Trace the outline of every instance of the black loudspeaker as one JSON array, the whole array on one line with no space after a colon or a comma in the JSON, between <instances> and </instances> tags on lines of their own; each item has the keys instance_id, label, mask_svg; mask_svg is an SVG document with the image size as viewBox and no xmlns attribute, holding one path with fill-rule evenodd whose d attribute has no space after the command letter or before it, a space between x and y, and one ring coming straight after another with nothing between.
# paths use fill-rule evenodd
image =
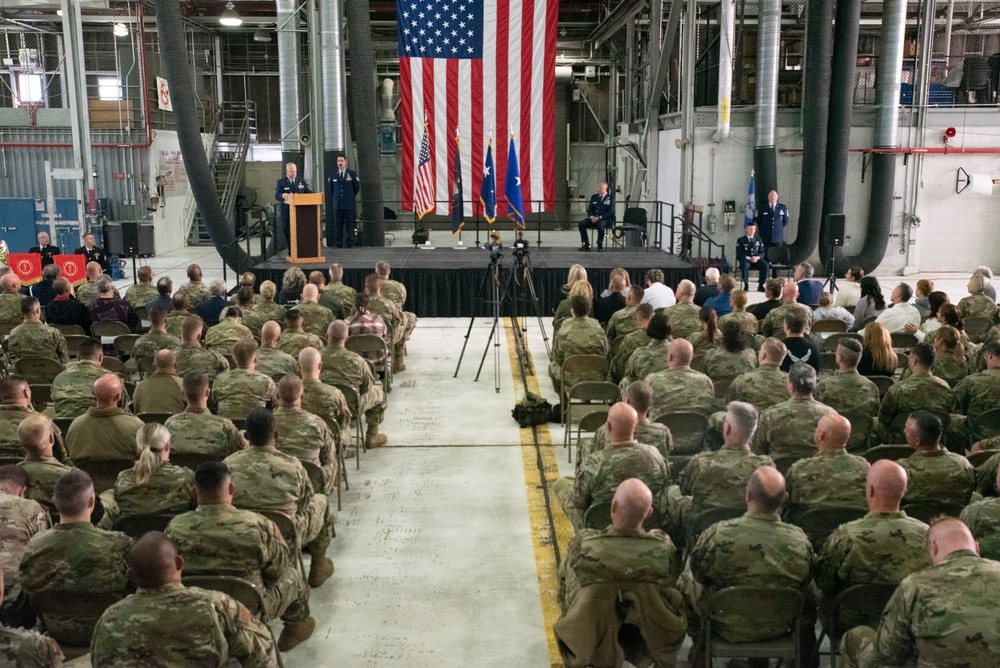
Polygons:
<instances>
[{"instance_id":1,"label":"black loudspeaker","mask_svg":"<svg viewBox=\"0 0 1000 668\"><path fill-rule=\"evenodd\" d=\"M139 247L139 226L138 222L121 222L122 242L122 255L132 256L138 253Z\"/></svg>"},{"instance_id":2,"label":"black loudspeaker","mask_svg":"<svg viewBox=\"0 0 1000 668\"><path fill-rule=\"evenodd\" d=\"M827 219L827 236L825 243L825 247L842 247L844 244L845 228L845 222L846 218L845 214L828 214Z\"/></svg>"},{"instance_id":3,"label":"black loudspeaker","mask_svg":"<svg viewBox=\"0 0 1000 668\"><path fill-rule=\"evenodd\" d=\"M123 221L119 223L113 223L108 226L108 236L105 247L110 254L114 254L120 257L149 257L155 255L153 225L144 225L134 221Z\"/></svg>"}]
</instances>

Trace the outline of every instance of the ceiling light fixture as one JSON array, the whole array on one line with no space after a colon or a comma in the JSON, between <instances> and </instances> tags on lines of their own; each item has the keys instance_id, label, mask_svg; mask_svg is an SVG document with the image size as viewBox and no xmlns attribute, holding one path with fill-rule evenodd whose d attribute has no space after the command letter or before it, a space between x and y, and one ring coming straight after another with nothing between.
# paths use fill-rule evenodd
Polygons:
<instances>
[{"instance_id":1,"label":"ceiling light fixture","mask_svg":"<svg viewBox=\"0 0 1000 668\"><path fill-rule=\"evenodd\" d=\"M113 26L113 34L117 37L126 37L130 34L128 28L123 22L116 22Z\"/></svg>"},{"instance_id":2,"label":"ceiling light fixture","mask_svg":"<svg viewBox=\"0 0 1000 668\"><path fill-rule=\"evenodd\" d=\"M220 16L219 21L222 26L233 27L240 26L243 22L241 17L235 10L233 1L227 2L225 11Z\"/></svg>"},{"instance_id":3,"label":"ceiling light fixture","mask_svg":"<svg viewBox=\"0 0 1000 668\"><path fill-rule=\"evenodd\" d=\"M271 33L267 30L263 29L259 29L254 32L253 39L255 42L262 43L268 43L272 41Z\"/></svg>"}]
</instances>

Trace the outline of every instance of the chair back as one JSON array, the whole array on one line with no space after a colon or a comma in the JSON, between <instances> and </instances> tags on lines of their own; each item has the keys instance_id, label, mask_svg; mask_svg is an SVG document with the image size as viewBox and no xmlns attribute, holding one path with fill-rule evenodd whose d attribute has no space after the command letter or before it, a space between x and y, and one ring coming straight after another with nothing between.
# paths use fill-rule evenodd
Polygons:
<instances>
[{"instance_id":1,"label":"chair back","mask_svg":"<svg viewBox=\"0 0 1000 668\"><path fill-rule=\"evenodd\" d=\"M820 352L835 352L841 340L845 338L852 338L861 342L862 338L861 335L851 332L840 332L838 331L825 338ZM812 331L822 331L816 329L814 326L822 322L834 322L832 321L820 321L815 323Z\"/></svg>"},{"instance_id":2,"label":"chair back","mask_svg":"<svg viewBox=\"0 0 1000 668\"><path fill-rule=\"evenodd\" d=\"M43 623L52 615L75 618L81 628L86 625L91 632L104 611L120 599L117 595L108 593L88 592L66 592L49 590L29 593L29 603ZM46 624L49 634L58 642L76 646L76 638L67 638L51 632L52 624Z\"/></svg>"},{"instance_id":3,"label":"chair back","mask_svg":"<svg viewBox=\"0 0 1000 668\"><path fill-rule=\"evenodd\" d=\"M137 359L137 368L141 377L144 378L155 372L154 361L152 357L145 357Z\"/></svg>"},{"instance_id":4,"label":"chair back","mask_svg":"<svg viewBox=\"0 0 1000 668\"><path fill-rule=\"evenodd\" d=\"M70 426L75 418L61 418L57 417L52 419L57 428L58 427L64 436L67 433Z\"/></svg>"},{"instance_id":5,"label":"chair back","mask_svg":"<svg viewBox=\"0 0 1000 668\"><path fill-rule=\"evenodd\" d=\"M15 368L16 372L27 380L29 384L51 384L55 377L65 369L64 365L56 359L45 357L25 356L17 359L15 363Z\"/></svg>"},{"instance_id":6,"label":"chair back","mask_svg":"<svg viewBox=\"0 0 1000 668\"><path fill-rule=\"evenodd\" d=\"M901 332L895 332L890 335L893 348L900 352L908 352L919 342L915 335Z\"/></svg>"},{"instance_id":7,"label":"chair back","mask_svg":"<svg viewBox=\"0 0 1000 668\"><path fill-rule=\"evenodd\" d=\"M582 355L571 355L564 360L561 370L561 378L574 377L577 381L590 380L609 380L610 364L604 356L600 355L580 354Z\"/></svg>"},{"instance_id":8,"label":"chair back","mask_svg":"<svg viewBox=\"0 0 1000 668\"><path fill-rule=\"evenodd\" d=\"M146 412L135 415L147 424L154 423L161 424L165 424L166 420L173 416L173 413L165 412Z\"/></svg>"},{"instance_id":9,"label":"chair back","mask_svg":"<svg viewBox=\"0 0 1000 668\"><path fill-rule=\"evenodd\" d=\"M860 584L849 587L838 594L834 600L831 613L830 624L825 628L831 638L839 638L847 631L856 626L868 626L872 628L877 628L883 612L885 608L896 589L897 585L875 584Z\"/></svg>"},{"instance_id":10,"label":"chair back","mask_svg":"<svg viewBox=\"0 0 1000 668\"><path fill-rule=\"evenodd\" d=\"M109 356L104 356L102 362L102 367L123 378L129 378L129 370L121 360L117 358Z\"/></svg>"},{"instance_id":11,"label":"chair back","mask_svg":"<svg viewBox=\"0 0 1000 668\"><path fill-rule=\"evenodd\" d=\"M773 456L772 458L776 469L784 475L786 474L793 464L804 457L801 455L790 454L790 455Z\"/></svg>"},{"instance_id":12,"label":"chair back","mask_svg":"<svg viewBox=\"0 0 1000 668\"><path fill-rule=\"evenodd\" d=\"M243 605L256 617L266 621L264 598L259 589L252 583L244 579L227 575L188 575L182 577L182 583L188 587L196 587L225 593Z\"/></svg>"},{"instance_id":13,"label":"chair back","mask_svg":"<svg viewBox=\"0 0 1000 668\"><path fill-rule=\"evenodd\" d=\"M577 401L602 402L610 404L617 402L620 398L620 388L615 384L608 381L582 381L572 386L567 393L567 399L570 401Z\"/></svg>"},{"instance_id":14,"label":"chair back","mask_svg":"<svg viewBox=\"0 0 1000 668\"><path fill-rule=\"evenodd\" d=\"M871 464L879 460L886 459L894 461L909 457L914 451L907 445L890 444L886 445L881 445L871 448L863 453L864 458Z\"/></svg>"},{"instance_id":15,"label":"chair back","mask_svg":"<svg viewBox=\"0 0 1000 668\"><path fill-rule=\"evenodd\" d=\"M850 421L851 429L851 433L846 447L850 451L854 452L867 450L870 437L874 427L874 420L872 416L854 412L849 412L842 415Z\"/></svg>"},{"instance_id":16,"label":"chair back","mask_svg":"<svg viewBox=\"0 0 1000 668\"><path fill-rule=\"evenodd\" d=\"M794 658L798 655L797 623L804 604L804 594L796 588L737 586L725 588L715 593L707 602L704 619L705 635L710 648L706 659L710 666L710 656L733 656L713 648L720 635L722 640L726 640L725 629L718 627L725 618L754 616L755 626L762 641L780 639L788 641L789 646L771 648L776 654L749 653L735 655L752 657L771 656ZM775 614L764 617L756 616L758 610L768 610ZM754 643L738 643L742 645Z\"/></svg>"},{"instance_id":17,"label":"chair back","mask_svg":"<svg viewBox=\"0 0 1000 668\"><path fill-rule=\"evenodd\" d=\"M807 510L800 514L794 523L802 529L810 540L817 554L831 533L843 524L864 517L868 512L863 509L853 508L815 507Z\"/></svg>"},{"instance_id":18,"label":"chair back","mask_svg":"<svg viewBox=\"0 0 1000 668\"><path fill-rule=\"evenodd\" d=\"M32 407L38 412L43 412L48 405L52 403L51 394L51 384L30 384Z\"/></svg>"},{"instance_id":19,"label":"chair back","mask_svg":"<svg viewBox=\"0 0 1000 668\"><path fill-rule=\"evenodd\" d=\"M153 531L164 531L175 515L165 514L150 514L146 515L128 515L119 517L115 522L113 526L113 530L121 532L135 539L139 538L146 533Z\"/></svg>"},{"instance_id":20,"label":"chair back","mask_svg":"<svg viewBox=\"0 0 1000 668\"><path fill-rule=\"evenodd\" d=\"M984 342L987 334L993 323L990 318L981 316L970 316L963 319L963 327L969 339L973 343L980 344Z\"/></svg>"},{"instance_id":21,"label":"chair back","mask_svg":"<svg viewBox=\"0 0 1000 668\"><path fill-rule=\"evenodd\" d=\"M838 370L838 366L836 360L836 352L829 352L821 351L819 360L820 370L822 372L834 372Z\"/></svg>"},{"instance_id":22,"label":"chair back","mask_svg":"<svg viewBox=\"0 0 1000 668\"><path fill-rule=\"evenodd\" d=\"M631 207L625 209L623 216L623 224L628 225L637 225L646 226L648 213L645 208L637 207Z\"/></svg>"},{"instance_id":23,"label":"chair back","mask_svg":"<svg viewBox=\"0 0 1000 668\"><path fill-rule=\"evenodd\" d=\"M216 456L199 453L184 453L171 451L170 456L170 463L182 467L192 470L196 470L200 464L210 461L221 461Z\"/></svg>"},{"instance_id":24,"label":"chair back","mask_svg":"<svg viewBox=\"0 0 1000 668\"><path fill-rule=\"evenodd\" d=\"M671 454L693 454L701 451L703 442L709 425L709 418L701 413L690 411L680 411L660 414L656 419L656 421L667 426L670 430L674 443Z\"/></svg>"},{"instance_id":25,"label":"chair back","mask_svg":"<svg viewBox=\"0 0 1000 668\"><path fill-rule=\"evenodd\" d=\"M92 323L91 328L92 335L96 338L102 338L107 337L113 339L121 335L127 335L132 333L128 326L124 323L119 321L99 321Z\"/></svg>"},{"instance_id":26,"label":"chair back","mask_svg":"<svg viewBox=\"0 0 1000 668\"><path fill-rule=\"evenodd\" d=\"M315 491L321 493L325 492L326 484L321 467L311 461L299 460L305 470Z\"/></svg>"},{"instance_id":27,"label":"chair back","mask_svg":"<svg viewBox=\"0 0 1000 668\"><path fill-rule=\"evenodd\" d=\"M85 336L86 334L85 330L80 325L70 324L59 324L49 323L49 326L65 335L63 336L76 335Z\"/></svg>"},{"instance_id":28,"label":"chair back","mask_svg":"<svg viewBox=\"0 0 1000 668\"><path fill-rule=\"evenodd\" d=\"M103 460L88 459L75 462L76 466L87 473L92 479L96 495L113 488L119 473L132 468L135 462L127 459L111 459Z\"/></svg>"},{"instance_id":29,"label":"chair back","mask_svg":"<svg viewBox=\"0 0 1000 668\"><path fill-rule=\"evenodd\" d=\"M946 502L925 502L923 503L904 503L902 510L909 516L922 521L928 524L934 518L940 515L944 515L956 518L960 516L965 506L961 504L950 503Z\"/></svg>"},{"instance_id":30,"label":"chair back","mask_svg":"<svg viewBox=\"0 0 1000 668\"><path fill-rule=\"evenodd\" d=\"M136 343L141 336L137 334L123 334L114 338L114 346L120 358L130 356L133 349Z\"/></svg>"},{"instance_id":31,"label":"chair back","mask_svg":"<svg viewBox=\"0 0 1000 668\"><path fill-rule=\"evenodd\" d=\"M716 400L720 402L724 402L727 393L731 385L737 376L731 375L725 376L717 376L712 378L715 396Z\"/></svg>"},{"instance_id":32,"label":"chair back","mask_svg":"<svg viewBox=\"0 0 1000 668\"><path fill-rule=\"evenodd\" d=\"M68 334L64 336L67 344L67 351L70 357L74 358L78 358L80 348L83 342L90 340L93 338L82 334Z\"/></svg>"},{"instance_id":33,"label":"chair back","mask_svg":"<svg viewBox=\"0 0 1000 668\"><path fill-rule=\"evenodd\" d=\"M333 384L344 396L349 409L351 412L353 422L359 419L359 415L358 411L360 399L359 401L359 390L352 385L344 384Z\"/></svg>"},{"instance_id":34,"label":"chair back","mask_svg":"<svg viewBox=\"0 0 1000 668\"><path fill-rule=\"evenodd\" d=\"M265 517L273 522L278 528L282 536L288 544L293 550L297 550L299 546L297 528L294 519L285 513L277 510L263 510L253 509L253 511Z\"/></svg>"},{"instance_id":35,"label":"chair back","mask_svg":"<svg viewBox=\"0 0 1000 668\"><path fill-rule=\"evenodd\" d=\"M847 330L847 324L844 320L827 319L815 321L814 322L810 330L814 333L845 333Z\"/></svg>"},{"instance_id":36,"label":"chair back","mask_svg":"<svg viewBox=\"0 0 1000 668\"><path fill-rule=\"evenodd\" d=\"M972 466L977 468L995 455L997 455L1000 451L994 450L985 450L973 453L967 456L968 461Z\"/></svg>"},{"instance_id":37,"label":"chair back","mask_svg":"<svg viewBox=\"0 0 1000 668\"><path fill-rule=\"evenodd\" d=\"M970 420L970 430L975 441L1000 435L1000 408L994 408L981 413Z\"/></svg>"},{"instance_id":38,"label":"chair back","mask_svg":"<svg viewBox=\"0 0 1000 668\"><path fill-rule=\"evenodd\" d=\"M24 461L23 457L0 456L0 466L11 465L16 465Z\"/></svg>"},{"instance_id":39,"label":"chair back","mask_svg":"<svg viewBox=\"0 0 1000 668\"><path fill-rule=\"evenodd\" d=\"M880 399L884 397L890 387L896 383L895 379L890 376L884 376L876 375L867 377L877 386L879 391Z\"/></svg>"},{"instance_id":40,"label":"chair back","mask_svg":"<svg viewBox=\"0 0 1000 668\"><path fill-rule=\"evenodd\" d=\"M869 316L862 321L860 325L859 329L862 329L868 325L874 323L876 319L876 316Z\"/></svg>"},{"instance_id":41,"label":"chair back","mask_svg":"<svg viewBox=\"0 0 1000 668\"><path fill-rule=\"evenodd\" d=\"M704 530L716 523L719 522L740 517L745 513L745 508L709 508L702 511L692 517L689 527L689 546L694 543Z\"/></svg>"},{"instance_id":42,"label":"chair back","mask_svg":"<svg viewBox=\"0 0 1000 668\"><path fill-rule=\"evenodd\" d=\"M350 336L344 345L346 349L360 354L366 352L376 352L380 351L387 352L387 342L377 335L364 334L358 335Z\"/></svg>"},{"instance_id":43,"label":"chair back","mask_svg":"<svg viewBox=\"0 0 1000 668\"><path fill-rule=\"evenodd\" d=\"M583 520L583 528L600 529L606 529L611 523L611 503L607 501L593 503L584 513ZM643 523L644 529L651 530L660 527L662 522L659 512L654 508L652 513Z\"/></svg>"},{"instance_id":44,"label":"chair back","mask_svg":"<svg viewBox=\"0 0 1000 668\"><path fill-rule=\"evenodd\" d=\"M778 246L770 246L767 251L767 260L770 265L780 265L784 266L790 264L790 251L788 247L783 245Z\"/></svg>"}]
</instances>

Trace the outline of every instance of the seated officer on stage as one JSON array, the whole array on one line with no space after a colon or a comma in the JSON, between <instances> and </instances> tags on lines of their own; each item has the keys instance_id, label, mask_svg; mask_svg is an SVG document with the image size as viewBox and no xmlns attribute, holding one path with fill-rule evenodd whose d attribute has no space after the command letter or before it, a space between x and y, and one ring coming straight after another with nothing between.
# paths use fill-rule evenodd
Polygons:
<instances>
[{"instance_id":1,"label":"seated officer on stage","mask_svg":"<svg viewBox=\"0 0 1000 668\"><path fill-rule=\"evenodd\" d=\"M749 269L754 268L759 269L758 280L758 291L763 291L768 274L768 266L764 244L757 235L757 225L752 222L745 226L746 235L738 239L736 243L737 262L741 268L742 284L742 290L749 291Z\"/></svg>"},{"instance_id":2,"label":"seated officer on stage","mask_svg":"<svg viewBox=\"0 0 1000 668\"><path fill-rule=\"evenodd\" d=\"M605 230L612 225L612 220L614 215L613 196L609 193L607 182L601 181L598 185L598 192L591 197L587 211L588 217L581 221L578 226L582 243L581 250L590 251L590 246L587 234L587 228L594 228L598 229L597 240L597 250L602 251Z\"/></svg>"}]
</instances>

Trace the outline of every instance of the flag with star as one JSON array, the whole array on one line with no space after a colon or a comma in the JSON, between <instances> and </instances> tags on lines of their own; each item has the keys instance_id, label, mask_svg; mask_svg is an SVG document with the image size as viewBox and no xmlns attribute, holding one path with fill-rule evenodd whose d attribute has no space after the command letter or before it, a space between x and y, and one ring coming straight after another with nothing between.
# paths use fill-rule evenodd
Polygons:
<instances>
[{"instance_id":1,"label":"flag with star","mask_svg":"<svg viewBox=\"0 0 1000 668\"><path fill-rule=\"evenodd\" d=\"M485 161L482 175L480 179L481 184L480 191L480 203L482 206L482 214L489 224L494 224L496 216L496 190L495 167L493 156L492 139L488 138Z\"/></svg>"},{"instance_id":2,"label":"flag with star","mask_svg":"<svg viewBox=\"0 0 1000 668\"><path fill-rule=\"evenodd\" d=\"M425 123L425 129L421 144L420 159L417 171L417 177L415 188L414 210L419 219L435 208L434 194L435 196L433 166L430 161L427 132Z\"/></svg>"},{"instance_id":3,"label":"flag with star","mask_svg":"<svg viewBox=\"0 0 1000 668\"><path fill-rule=\"evenodd\" d=\"M451 214L453 235L459 233L462 229L464 225L463 215L464 211L464 202L463 185L461 164L460 137L456 132L455 140L456 148L453 175L452 209Z\"/></svg>"},{"instance_id":4,"label":"flag with star","mask_svg":"<svg viewBox=\"0 0 1000 668\"><path fill-rule=\"evenodd\" d=\"M505 193L509 206L509 214L513 220L517 229L525 229L525 221L522 194L522 181L520 173L514 136L511 132L509 143L506 178L505 183Z\"/></svg>"},{"instance_id":5,"label":"flag with star","mask_svg":"<svg viewBox=\"0 0 1000 668\"><path fill-rule=\"evenodd\" d=\"M434 214L451 215L456 204L453 196L456 154L462 167L461 178L472 194L480 190L489 128L512 128L517 139L517 153L524 162L520 166L524 212L555 208L555 52L558 27L558 0L397 0L397 31L400 72L400 111L403 157L400 201L412 208L423 125L427 119L428 148L434 176ZM497 151L494 157L498 173L506 174L507 151ZM473 197L461 203L464 217L473 215ZM500 215L506 214L507 204L501 191L497 203ZM462 143L452 140L457 127Z\"/></svg>"}]
</instances>

